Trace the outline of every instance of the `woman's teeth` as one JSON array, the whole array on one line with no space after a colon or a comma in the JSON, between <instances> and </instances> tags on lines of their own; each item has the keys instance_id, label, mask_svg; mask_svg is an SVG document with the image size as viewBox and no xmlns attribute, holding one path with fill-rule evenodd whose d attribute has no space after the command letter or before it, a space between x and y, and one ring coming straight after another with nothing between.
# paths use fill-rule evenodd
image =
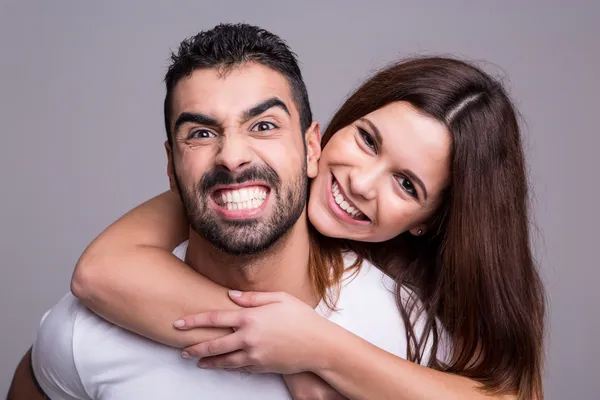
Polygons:
<instances>
[{"instance_id":1,"label":"woman's teeth","mask_svg":"<svg viewBox=\"0 0 600 400\"><path fill-rule=\"evenodd\" d=\"M353 206L352 206L350 201L345 198L339 189L338 183L334 180L332 184L332 191L334 198L335 202L339 205L339 207L347 213L354 219L360 220L364 220L365 218L364 214L359 210Z\"/></svg>"}]
</instances>

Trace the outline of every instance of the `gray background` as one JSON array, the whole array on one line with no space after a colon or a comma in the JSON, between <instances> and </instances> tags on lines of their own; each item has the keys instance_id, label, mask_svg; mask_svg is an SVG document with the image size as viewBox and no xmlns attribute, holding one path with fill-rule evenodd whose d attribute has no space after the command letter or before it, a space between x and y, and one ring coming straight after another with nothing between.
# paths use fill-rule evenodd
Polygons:
<instances>
[{"instance_id":1,"label":"gray background","mask_svg":"<svg viewBox=\"0 0 600 400\"><path fill-rule=\"evenodd\" d=\"M0 120L1 124L0 179L2 190L0 213L0 397L6 392L16 363L33 341L40 315L68 290L71 271L83 249L104 227L133 206L168 188L163 146L162 103L164 92L161 84L169 53L183 38L224 21L256 23L282 36L299 55L317 119L325 124L344 96L376 67L403 55L431 53L454 54L473 60L485 60L488 71L502 75L524 118L524 129L534 191L535 249L547 285L550 307L546 392L549 399L594 399L600 389L597 369L600 295L595 246L598 217L598 126L600 82L600 3L592 1L422 1L307 2L265 1L213 2L196 0L160 2L6 1L0 2Z\"/></svg>"}]
</instances>

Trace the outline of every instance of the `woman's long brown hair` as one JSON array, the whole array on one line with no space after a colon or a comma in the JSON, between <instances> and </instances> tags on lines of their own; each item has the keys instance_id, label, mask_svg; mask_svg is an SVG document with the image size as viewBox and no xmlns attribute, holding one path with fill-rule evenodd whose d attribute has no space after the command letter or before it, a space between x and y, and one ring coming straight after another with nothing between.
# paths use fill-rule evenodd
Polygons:
<instances>
[{"instance_id":1,"label":"woman's long brown hair","mask_svg":"<svg viewBox=\"0 0 600 400\"><path fill-rule=\"evenodd\" d=\"M520 399L543 398L542 379L545 304L543 286L533 259L530 244L528 206L528 185L520 131L514 107L501 84L478 68L463 61L439 57L422 57L399 62L378 72L356 90L334 115L323 136L322 146L338 131L366 115L392 102L404 101L445 124L452 135L451 178L441 206L429 223L428 233L418 238L407 232L385 243L347 242L346 246L396 278L398 306L407 329L408 359L420 363L427 352L431 352L428 367L474 379L489 393L514 393ZM321 250L311 252L311 258L316 286L323 290L331 276L327 266L336 265L332 278L339 281L341 260L336 253L337 244L320 236ZM418 335L414 327L415 313L422 313L426 321L424 335ZM440 342L443 330L449 337L450 354L442 360L437 357L448 345ZM403 285L412 289L419 301L407 301L400 291Z\"/></svg>"}]
</instances>

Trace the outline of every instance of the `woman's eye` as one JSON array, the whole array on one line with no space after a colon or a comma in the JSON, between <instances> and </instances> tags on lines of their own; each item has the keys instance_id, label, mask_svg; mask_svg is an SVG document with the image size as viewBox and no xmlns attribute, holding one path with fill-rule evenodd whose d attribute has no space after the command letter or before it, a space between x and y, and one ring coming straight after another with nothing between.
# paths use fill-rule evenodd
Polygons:
<instances>
[{"instance_id":1,"label":"woman's eye","mask_svg":"<svg viewBox=\"0 0 600 400\"><path fill-rule=\"evenodd\" d=\"M198 139L196 138L203 139L215 137L214 133L208 130L204 129L198 129L193 131L189 134L188 139Z\"/></svg>"},{"instance_id":2,"label":"woman's eye","mask_svg":"<svg viewBox=\"0 0 600 400\"><path fill-rule=\"evenodd\" d=\"M397 178L398 182L403 190L410 194L412 196L416 198L418 197L417 192L414 186L411 181L406 178L402 177L398 177L400 178Z\"/></svg>"},{"instance_id":3,"label":"woman's eye","mask_svg":"<svg viewBox=\"0 0 600 400\"><path fill-rule=\"evenodd\" d=\"M273 123L267 122L259 122L252 127L251 131L256 132L262 132L271 130L276 128L276 127Z\"/></svg>"},{"instance_id":4,"label":"woman's eye","mask_svg":"<svg viewBox=\"0 0 600 400\"><path fill-rule=\"evenodd\" d=\"M374 138L365 130L359 127L358 130L361 137L365 145L375 152L377 151L377 144Z\"/></svg>"}]
</instances>

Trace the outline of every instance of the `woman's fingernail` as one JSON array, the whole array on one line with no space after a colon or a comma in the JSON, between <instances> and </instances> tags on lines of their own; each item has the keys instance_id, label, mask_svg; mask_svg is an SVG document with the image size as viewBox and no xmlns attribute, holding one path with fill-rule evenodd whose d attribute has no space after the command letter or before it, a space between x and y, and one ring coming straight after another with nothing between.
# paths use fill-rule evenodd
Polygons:
<instances>
[{"instance_id":1,"label":"woman's fingernail","mask_svg":"<svg viewBox=\"0 0 600 400\"><path fill-rule=\"evenodd\" d=\"M207 364L205 362L199 361L198 364L197 364L199 368L206 368L207 366Z\"/></svg>"},{"instance_id":2,"label":"woman's fingernail","mask_svg":"<svg viewBox=\"0 0 600 400\"><path fill-rule=\"evenodd\" d=\"M234 290L230 290L229 293L230 296L233 297L240 297L242 296L242 292L240 291Z\"/></svg>"},{"instance_id":3,"label":"woman's fingernail","mask_svg":"<svg viewBox=\"0 0 600 400\"><path fill-rule=\"evenodd\" d=\"M188 352L184 351L182 353L182 357L185 358L190 358L190 354Z\"/></svg>"},{"instance_id":4,"label":"woman's fingernail","mask_svg":"<svg viewBox=\"0 0 600 400\"><path fill-rule=\"evenodd\" d=\"M183 320L179 320L175 321L173 325L175 326L173 327L179 328L183 328L185 325L185 321Z\"/></svg>"}]
</instances>

